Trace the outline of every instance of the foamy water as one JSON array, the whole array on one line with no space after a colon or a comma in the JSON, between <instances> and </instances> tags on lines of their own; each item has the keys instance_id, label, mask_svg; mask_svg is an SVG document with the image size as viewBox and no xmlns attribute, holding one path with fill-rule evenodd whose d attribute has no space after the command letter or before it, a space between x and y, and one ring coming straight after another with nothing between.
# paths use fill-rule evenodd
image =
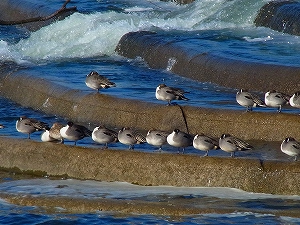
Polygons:
<instances>
[{"instance_id":1,"label":"foamy water","mask_svg":"<svg viewBox=\"0 0 300 225\"><path fill-rule=\"evenodd\" d=\"M42 60L52 60L74 58L81 58L105 56L110 56L115 54L114 50L118 42L123 35L129 32L144 30L160 31L173 32L171 31L192 32L199 31L199 37L201 38L201 31L206 30L225 30L225 36L228 29L233 29L235 34L228 34L231 35L244 36L244 40L252 42L271 42L285 44L290 44L300 46L298 38L288 35L272 32L265 28L263 29L254 27L253 21L259 8L267 1L228 1L224 0L220 1L208 0L204 1L197 1L189 5L183 6L174 5L174 3L164 3L157 1L142 1L140 7L134 2L126 2L126 5L120 5L120 11L115 11L109 10L101 12L95 12L87 14L80 13L76 13L63 20L50 25L30 34L29 38L22 39L17 43L9 44L3 40L0 44L0 52L3 59L15 59L17 63L21 63L25 60L33 61ZM121 4L118 0L116 4Z\"/></svg>"}]
</instances>

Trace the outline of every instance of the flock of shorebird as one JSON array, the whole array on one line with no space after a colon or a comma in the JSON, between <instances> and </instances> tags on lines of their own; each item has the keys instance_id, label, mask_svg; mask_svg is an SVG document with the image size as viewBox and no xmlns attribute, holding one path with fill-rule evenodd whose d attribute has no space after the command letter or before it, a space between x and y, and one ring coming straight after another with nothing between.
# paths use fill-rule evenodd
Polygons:
<instances>
[{"instance_id":1,"label":"flock of shorebird","mask_svg":"<svg viewBox=\"0 0 300 225\"><path fill-rule=\"evenodd\" d=\"M30 139L30 134L36 131L44 131L41 136L41 140L46 142L51 141L55 141L63 143L65 139L67 140L76 142L86 137L91 137L97 143L104 144L106 148L109 143L120 141L119 142L130 147L128 149L134 149L134 144L146 143L158 147L160 151L163 145L168 144L178 148L178 152L181 147L183 154L186 147L191 146L199 150L206 151L205 156L208 155L209 150L218 149L231 153L231 157L234 157L236 151L249 150L253 148L250 144L241 139L228 134L222 134L219 140L201 133L194 136L175 128L171 133L159 130L149 130L146 136L132 128L124 127L117 132L113 130L109 129L102 125L97 127L92 131L81 125L69 121L66 125L56 122L50 127L45 123L35 119L22 116L16 122L16 128L18 132L27 134ZM277 107L280 113L283 106L289 103L292 106L300 108L300 92L295 93L292 97L282 93L274 91L268 91L265 95L265 99L264 103L257 95L242 89L236 93L236 101L241 105L247 108L247 111L251 111L253 107L259 106L264 107ZM173 100L189 100L185 96L185 91L179 88L169 87L164 84L160 84L156 89L155 95L158 100L166 101L171 106ZM110 81L105 77L92 70L86 77L85 82L88 87L98 90L116 86L115 83ZM300 143L290 136L281 143L281 151L297 160L297 157L300 153Z\"/></svg>"}]
</instances>

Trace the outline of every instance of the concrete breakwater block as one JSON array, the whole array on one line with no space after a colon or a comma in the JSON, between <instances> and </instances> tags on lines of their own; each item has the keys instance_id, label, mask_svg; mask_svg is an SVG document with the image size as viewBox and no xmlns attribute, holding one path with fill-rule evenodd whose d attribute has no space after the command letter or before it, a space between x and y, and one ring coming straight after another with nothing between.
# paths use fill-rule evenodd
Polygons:
<instances>
[{"instance_id":1,"label":"concrete breakwater block","mask_svg":"<svg viewBox=\"0 0 300 225\"><path fill-rule=\"evenodd\" d=\"M125 150L100 150L54 143L45 143L28 140L15 139L0 137L0 167L17 169L21 172L54 176L65 176L80 179L89 179L103 181L124 181L140 185L165 185L178 186L229 187L236 188L251 192L291 195L300 195L299 183L300 179L299 162L290 162L268 161L264 162L256 159L202 157L189 155L158 153L147 153Z\"/></svg>"},{"instance_id":2,"label":"concrete breakwater block","mask_svg":"<svg viewBox=\"0 0 300 225\"><path fill-rule=\"evenodd\" d=\"M171 131L176 128L189 133L194 134L202 132L208 135L219 137L224 133L229 133L244 139L249 140L280 141L290 136L300 140L299 131L299 116L290 114L280 113L262 113L256 112L246 113L239 111L208 109L197 107L174 105L176 106L168 106L134 100L123 99L97 93L87 94L81 91L65 87L51 82L47 80L28 75L21 72L16 72L8 75L3 74L0 76L1 88L0 86L1 95L23 106L28 107L65 118L78 122L85 123L97 124L101 123L108 126L117 127L132 127L146 132L150 129L158 129L172 132ZM30 95L24 95L24 93L30 93Z\"/></svg>"},{"instance_id":3,"label":"concrete breakwater block","mask_svg":"<svg viewBox=\"0 0 300 225\"><path fill-rule=\"evenodd\" d=\"M41 2L32 0L0 0L0 7L1 11L0 16L0 22L5 21L3 22L16 21L20 21L33 18L42 17L47 17L51 15L60 9L58 8L51 7L51 4L41 4ZM66 8L50 19L27 23L19 24L23 27L31 31L36 31L42 27L50 24L57 20L61 20L77 11L76 8L70 8L66 7ZM63 0L62 3L63 5Z\"/></svg>"},{"instance_id":4,"label":"concrete breakwater block","mask_svg":"<svg viewBox=\"0 0 300 225\"><path fill-rule=\"evenodd\" d=\"M299 67L273 65L231 59L215 55L204 50L200 51L187 46L179 40L170 40L157 33L141 31L142 32L131 32L124 35L120 40L116 48L116 52L121 55L130 58L135 58L140 57L152 68L167 69L170 65L171 61L173 65L170 69L173 73L196 80L203 82L210 82L221 86L240 89L241 88L265 92L269 90L275 89L292 94L299 90L298 78L300 71Z\"/></svg>"},{"instance_id":5,"label":"concrete breakwater block","mask_svg":"<svg viewBox=\"0 0 300 225\"><path fill-rule=\"evenodd\" d=\"M289 1L271 1L267 3L261 8L256 17L254 23L257 26L263 26L268 27L274 30L295 35L300 35L300 3L297 1Z\"/></svg>"}]
</instances>

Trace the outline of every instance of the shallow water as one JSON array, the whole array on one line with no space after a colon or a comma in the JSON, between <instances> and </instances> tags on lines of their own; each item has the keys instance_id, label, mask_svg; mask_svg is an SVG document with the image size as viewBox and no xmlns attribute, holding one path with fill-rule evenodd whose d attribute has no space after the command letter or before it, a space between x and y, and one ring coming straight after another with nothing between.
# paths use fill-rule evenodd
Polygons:
<instances>
[{"instance_id":1,"label":"shallow water","mask_svg":"<svg viewBox=\"0 0 300 225\"><path fill-rule=\"evenodd\" d=\"M20 28L0 26L0 61L15 61L25 73L48 79L61 85L90 93L94 92L84 85L85 76L92 70L96 70L116 83L118 87L102 90L103 94L142 100L159 104L166 104L155 99L154 91L158 84L165 83L170 86L180 87L189 92L185 95L191 100L179 104L205 107L209 108L238 110L242 113L245 109L236 103L235 94L237 90L221 87L214 84L198 82L172 74L170 70L172 65L162 70L150 69L142 59L126 59L115 54L114 50L120 38L126 33L132 31L148 30L158 32L163 39L178 40L198 51L204 51L228 58L278 65L300 66L299 59L300 37L279 33L266 28L257 28L252 24L258 10L266 1L232 0L213 0L197 1L191 5L181 6L170 2L150 1L126 1L122 0L106 1L86 0L69 4L78 6L79 12L62 21L57 22L32 33ZM299 207L299 200L287 201L284 196L271 196L271 201L267 198L263 200L257 197L243 201L225 197L221 199L237 209L237 213L223 214L208 214L188 216L177 219L166 216L140 215L120 215L113 213L67 214L63 212L48 214L42 208L30 207L22 207L0 202L0 224L97 224L106 223L137 224L141 223L172 224L184 223L191 224L300 224L299 218L292 218L271 214L273 210ZM7 127L0 131L1 135L26 139L26 136L15 131L15 121L21 114L36 118L51 124L56 121L65 123L67 119L41 113L18 105L0 97L0 122ZM260 143L255 151L241 152L238 157L283 160L292 160L279 151L279 143L273 143L272 147L265 148L265 143ZM31 189L21 189L26 185L34 190L41 189L48 181L37 184L26 180L22 183L7 182L7 191L25 194ZM93 143L91 139L85 138L77 144L95 148L103 147ZM146 194L141 197L149 199L173 198L170 194L154 196L142 190ZM151 152L156 149L146 144L137 146L135 150ZM214 156L227 157L229 155L219 150L209 153ZM63 2L56 0L47 1L55 8L59 8ZM185 153L201 155L205 154L188 147ZM299 110L287 107L282 112L297 114ZM110 146L114 149L126 149L126 146L117 143ZM177 149L165 145L164 151L177 153ZM258 108L254 111L276 112L276 109ZM220 195L228 193L223 188L213 197L219 199ZM33 133L32 139L40 142L40 133ZM92 189L98 191L100 183L91 183ZM179 195L189 198L190 189L185 189L185 194ZM117 188L115 191L124 195L129 193ZM203 201L200 197L191 195L194 201ZM248 212L238 212L239 207L247 208ZM200 193L207 199L211 200L211 196L206 193ZM92 130L97 124L86 124ZM264 93L256 93L263 98ZM80 183L79 188L87 187ZM262 213L256 211L263 208Z\"/></svg>"},{"instance_id":2,"label":"shallow water","mask_svg":"<svg viewBox=\"0 0 300 225\"><path fill-rule=\"evenodd\" d=\"M114 182L79 181L75 180L54 180L44 179L12 180L6 179L0 186L1 193L6 193L50 198L57 196L80 198L83 202L87 199L114 199L131 201L158 202L165 202L171 205L178 205L211 209L225 209L232 210L232 213L221 214L209 213L200 215L172 216L173 215L164 216L124 214L109 212L93 212L86 214L71 214L67 208L63 208L57 207L57 209L46 215L42 207L16 207L5 202L1 202L0 221L5 222L10 222L6 219L13 216L23 224L37 224L49 222L54 223L59 222L63 224L67 224L76 221L77 224L87 224L118 223L125 224L132 223L137 224L141 223L170 224L177 224L181 223L188 224L227 224L229 223L238 224L242 223L253 224L261 223L266 224L299 224L300 220L284 215L300 207L300 202L299 196L279 196L264 194L249 193L235 189L227 188L196 188L159 186L157 187L142 187L126 183ZM273 210L276 210L276 215L271 214Z\"/></svg>"}]
</instances>

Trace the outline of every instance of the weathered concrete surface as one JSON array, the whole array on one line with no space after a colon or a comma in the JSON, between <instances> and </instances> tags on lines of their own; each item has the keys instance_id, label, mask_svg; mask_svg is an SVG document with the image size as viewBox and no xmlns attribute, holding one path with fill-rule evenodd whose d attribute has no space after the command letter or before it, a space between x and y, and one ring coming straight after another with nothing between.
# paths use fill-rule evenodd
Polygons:
<instances>
[{"instance_id":1,"label":"weathered concrete surface","mask_svg":"<svg viewBox=\"0 0 300 225\"><path fill-rule=\"evenodd\" d=\"M297 1L290 1L287 0L283 1L271 1L265 4L260 10L258 14L255 19L254 24L257 26L263 26L268 27L274 30L295 35L300 35L300 3Z\"/></svg>"},{"instance_id":2,"label":"weathered concrete surface","mask_svg":"<svg viewBox=\"0 0 300 225\"><path fill-rule=\"evenodd\" d=\"M104 181L124 181L141 185L201 186L206 187L227 187L238 188L246 191L290 195L300 195L300 162L286 162L270 161L262 162L258 159L203 157L187 155L152 153L146 153L124 150L101 150L51 143L36 142L25 139L23 140L0 137L0 166L6 168L17 168L21 171L26 172L34 172L42 174L66 176L79 179L90 179Z\"/></svg>"},{"instance_id":3,"label":"weathered concrete surface","mask_svg":"<svg viewBox=\"0 0 300 225\"><path fill-rule=\"evenodd\" d=\"M78 122L96 124L102 123L108 126L115 127L122 127L127 126L146 131L152 128L170 131L176 128L195 134L200 132L219 137L223 133L229 133L247 140L252 140L281 141L289 135L300 140L300 119L299 115L294 115L282 113L261 113L256 112L246 113L239 111L235 111L208 109L186 106L169 106L158 104L144 102L135 100L121 99L102 94L91 93L87 94L81 91L67 88L53 83L47 80L27 75L21 72L14 72L0 74L0 94L24 106L39 110L49 114L61 116Z\"/></svg>"},{"instance_id":4,"label":"weathered concrete surface","mask_svg":"<svg viewBox=\"0 0 300 225\"><path fill-rule=\"evenodd\" d=\"M202 204L199 207L199 201L195 204L190 201L186 201L179 199L175 201L170 200L159 202L152 202L140 200L102 199L75 198L65 197L50 197L23 195L17 195L0 193L0 198L10 203L27 206L35 206L42 207L48 213L57 213L57 207L63 208L65 213L87 213L103 211L112 211L124 214L134 213L135 214L161 215L172 216L173 222L185 215L200 214L224 214L242 212L249 212L249 209L239 206L238 210L230 205L226 202L222 204ZM286 208L272 211L272 215L280 216L299 217L299 208ZM260 208L258 209L251 209L251 213L268 214L271 212L267 209Z\"/></svg>"},{"instance_id":5,"label":"weathered concrete surface","mask_svg":"<svg viewBox=\"0 0 300 225\"><path fill-rule=\"evenodd\" d=\"M0 21L20 21L26 19L38 17L44 17L48 16L52 14L60 8L55 8L51 7L51 4L41 4L41 2L34 0L0 0ZM56 20L61 20L77 11L71 7L69 11L68 8L64 11L63 11L56 16L48 20L28 23L23 24L19 25L33 31L37 30L42 27L48 25L52 23ZM62 0L62 4L64 3Z\"/></svg>"},{"instance_id":6,"label":"weathered concrete surface","mask_svg":"<svg viewBox=\"0 0 300 225\"><path fill-rule=\"evenodd\" d=\"M142 57L150 67L155 68L166 69L170 58L176 62L170 71L183 76L203 82L210 82L222 86L239 89L242 88L264 92L275 89L292 94L300 89L299 79L300 67L283 66L241 61L216 56L210 53L205 49L196 52L193 48L186 46L180 41L164 39L158 34L151 32L132 32L124 35L119 42L116 51L121 55L130 58Z\"/></svg>"}]
</instances>

